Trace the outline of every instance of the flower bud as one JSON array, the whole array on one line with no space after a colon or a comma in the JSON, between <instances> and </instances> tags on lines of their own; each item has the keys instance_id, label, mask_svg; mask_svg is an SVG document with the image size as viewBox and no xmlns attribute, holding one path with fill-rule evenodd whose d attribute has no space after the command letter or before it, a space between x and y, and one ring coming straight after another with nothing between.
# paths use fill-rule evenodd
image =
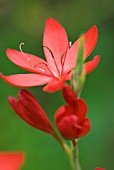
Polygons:
<instances>
[{"instance_id":1,"label":"flower bud","mask_svg":"<svg viewBox=\"0 0 114 170\"><path fill-rule=\"evenodd\" d=\"M64 139L71 140L78 138L87 134L90 130L90 121L86 118L87 108L86 103L81 99L76 97L76 96L72 89L69 89L71 88L67 86L63 88L63 95L67 103L65 106L60 107L57 111L55 115L55 122L57 127L59 131L63 137ZM70 101L69 97L70 95L71 99ZM72 95L73 97L74 100L72 100Z\"/></svg>"},{"instance_id":2,"label":"flower bud","mask_svg":"<svg viewBox=\"0 0 114 170\"><path fill-rule=\"evenodd\" d=\"M20 117L30 125L33 126L33 127L43 131L47 133L49 133L53 135L54 135L55 132L45 112L37 101L31 93L26 90L22 89L23 90L20 90L18 94L18 99L19 97L18 101L14 98L11 96L9 96L9 103L10 105L13 109L18 115Z\"/></svg>"}]
</instances>

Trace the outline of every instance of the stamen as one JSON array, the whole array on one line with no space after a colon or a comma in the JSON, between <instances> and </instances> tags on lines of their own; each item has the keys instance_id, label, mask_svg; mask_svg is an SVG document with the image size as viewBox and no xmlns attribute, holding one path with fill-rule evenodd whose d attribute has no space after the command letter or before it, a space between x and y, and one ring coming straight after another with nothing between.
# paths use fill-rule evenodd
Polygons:
<instances>
[{"instance_id":1,"label":"stamen","mask_svg":"<svg viewBox=\"0 0 114 170\"><path fill-rule=\"evenodd\" d=\"M65 62L66 57L69 46L68 46L66 50L62 55L61 60L62 69L61 72L61 76L63 73L63 69Z\"/></svg>"},{"instance_id":2,"label":"stamen","mask_svg":"<svg viewBox=\"0 0 114 170\"><path fill-rule=\"evenodd\" d=\"M39 63L35 65L34 64L34 68L41 64L44 64L47 68L47 64L45 63ZM46 73L47 74L48 74L45 70L39 67L39 71L40 70Z\"/></svg>"},{"instance_id":3,"label":"stamen","mask_svg":"<svg viewBox=\"0 0 114 170\"><path fill-rule=\"evenodd\" d=\"M43 62L39 63L35 65L34 64L34 68L38 66L40 64L44 64L46 67L49 66L45 63L41 63Z\"/></svg>"},{"instance_id":4,"label":"stamen","mask_svg":"<svg viewBox=\"0 0 114 170\"><path fill-rule=\"evenodd\" d=\"M38 69L42 71L45 72L45 70L41 68Z\"/></svg>"},{"instance_id":5,"label":"stamen","mask_svg":"<svg viewBox=\"0 0 114 170\"><path fill-rule=\"evenodd\" d=\"M41 64L44 64L47 68L50 73L50 75L51 75L55 77L51 70L49 68L47 64L45 63L41 63L43 62L36 64L34 67L34 68ZM39 69L44 72L49 76L49 75L44 69L40 68Z\"/></svg>"},{"instance_id":6,"label":"stamen","mask_svg":"<svg viewBox=\"0 0 114 170\"><path fill-rule=\"evenodd\" d=\"M60 75L60 71L59 70L56 62L52 51L46 46L42 46L45 48L47 48L51 55L55 64L57 70L59 75Z\"/></svg>"},{"instance_id":7,"label":"stamen","mask_svg":"<svg viewBox=\"0 0 114 170\"><path fill-rule=\"evenodd\" d=\"M43 46L43 48L47 48L51 54L51 55L54 60L54 56L52 52L47 46Z\"/></svg>"},{"instance_id":8,"label":"stamen","mask_svg":"<svg viewBox=\"0 0 114 170\"><path fill-rule=\"evenodd\" d=\"M72 42L70 40L69 45L69 49L72 45Z\"/></svg>"},{"instance_id":9,"label":"stamen","mask_svg":"<svg viewBox=\"0 0 114 170\"><path fill-rule=\"evenodd\" d=\"M22 49L23 44L24 45L23 41L21 44L20 42L19 48L21 52L23 52Z\"/></svg>"},{"instance_id":10,"label":"stamen","mask_svg":"<svg viewBox=\"0 0 114 170\"><path fill-rule=\"evenodd\" d=\"M61 59L61 63L63 66L64 60L62 59L65 59L64 54L66 57L67 50L62 54Z\"/></svg>"},{"instance_id":11,"label":"stamen","mask_svg":"<svg viewBox=\"0 0 114 170\"><path fill-rule=\"evenodd\" d=\"M67 72L67 75L71 73L75 68L72 69Z\"/></svg>"}]
</instances>

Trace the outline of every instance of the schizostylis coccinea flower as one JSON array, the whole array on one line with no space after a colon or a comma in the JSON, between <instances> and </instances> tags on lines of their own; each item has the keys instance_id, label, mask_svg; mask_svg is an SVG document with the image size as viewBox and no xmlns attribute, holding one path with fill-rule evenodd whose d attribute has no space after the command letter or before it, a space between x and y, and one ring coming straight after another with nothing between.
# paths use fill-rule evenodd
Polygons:
<instances>
[{"instance_id":1,"label":"schizostylis coccinea flower","mask_svg":"<svg viewBox=\"0 0 114 170\"><path fill-rule=\"evenodd\" d=\"M6 54L11 61L18 66L22 68L31 72L33 73L25 74L19 74L7 76L4 76L1 72L1 77L8 83L14 86L23 88L26 87L40 86L41 85L47 84L43 89L44 91L49 92L54 92L60 89L64 86L65 81L70 79L71 77L72 71L74 68L76 61L77 57L78 47L80 40L80 38L74 42L73 46L69 43L67 35L65 30L57 21L52 18L48 18L50 19L47 19L44 31L43 44L44 53L47 61L44 60L38 57L31 54L28 54L22 51L23 50L19 51L13 49L9 49L9 47L6 51ZM90 54L94 48L96 44L98 37L98 31L96 27L97 26L93 26L83 35L84 39L84 59L86 59ZM87 74L93 70L97 65L99 61L100 58L101 57L97 56L92 60L85 63L84 62L85 74Z\"/></svg>"},{"instance_id":2,"label":"schizostylis coccinea flower","mask_svg":"<svg viewBox=\"0 0 114 170\"><path fill-rule=\"evenodd\" d=\"M20 152L0 152L0 170L20 170L21 167L24 161L24 153Z\"/></svg>"}]
</instances>

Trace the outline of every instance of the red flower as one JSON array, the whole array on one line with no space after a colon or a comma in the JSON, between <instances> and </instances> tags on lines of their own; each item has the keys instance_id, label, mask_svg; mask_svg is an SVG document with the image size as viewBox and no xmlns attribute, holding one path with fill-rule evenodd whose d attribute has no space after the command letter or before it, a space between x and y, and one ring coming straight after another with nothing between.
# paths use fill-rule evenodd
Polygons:
<instances>
[{"instance_id":1,"label":"red flower","mask_svg":"<svg viewBox=\"0 0 114 170\"><path fill-rule=\"evenodd\" d=\"M24 154L21 152L1 152L0 155L0 170L19 170L19 169L21 166L24 160Z\"/></svg>"},{"instance_id":2,"label":"red flower","mask_svg":"<svg viewBox=\"0 0 114 170\"><path fill-rule=\"evenodd\" d=\"M50 92L54 92L62 88L65 82L65 81L70 79L70 75L75 65L77 53L78 51L78 46L80 39L80 37L70 48L67 36L67 35L63 27L55 20L51 18L49 18L46 22L46 26L45 26L43 42L44 53L46 57L47 62L40 58L33 55L22 52L16 51L18 50L8 49L7 48L6 53L9 59L18 66L33 73L31 74L19 74L15 75L5 76L1 74L1 77L8 83L14 86L21 87L29 87L42 85L47 84L43 89L45 91ZM96 44L98 36L98 32L96 26L92 26L84 35L84 43L85 59L88 57L94 48ZM88 62L84 64L86 74L92 71L97 65L99 61L100 57L96 56L93 60Z\"/></svg>"},{"instance_id":3,"label":"red flower","mask_svg":"<svg viewBox=\"0 0 114 170\"><path fill-rule=\"evenodd\" d=\"M106 170L103 168L97 168L94 170Z\"/></svg>"},{"instance_id":4,"label":"red flower","mask_svg":"<svg viewBox=\"0 0 114 170\"><path fill-rule=\"evenodd\" d=\"M22 119L35 128L36 128L50 134L54 136L55 133L53 128L49 120L44 111L41 107L37 101L30 92L29 92L25 90L20 90L20 92L18 94L18 98L19 98L17 102L16 99L11 96L9 96L9 103L13 109Z\"/></svg>"},{"instance_id":5,"label":"red flower","mask_svg":"<svg viewBox=\"0 0 114 170\"><path fill-rule=\"evenodd\" d=\"M57 111L55 115L55 119L56 125L59 131L63 137L63 138L68 140L72 140L76 138L79 138L87 134L90 130L90 123L88 119L86 118L85 118L87 110L87 107L85 103L82 99L78 98L77 97L75 93L73 91L69 86L65 85L62 90L63 95L65 100L66 100L67 104L64 106L60 107Z\"/></svg>"}]
</instances>

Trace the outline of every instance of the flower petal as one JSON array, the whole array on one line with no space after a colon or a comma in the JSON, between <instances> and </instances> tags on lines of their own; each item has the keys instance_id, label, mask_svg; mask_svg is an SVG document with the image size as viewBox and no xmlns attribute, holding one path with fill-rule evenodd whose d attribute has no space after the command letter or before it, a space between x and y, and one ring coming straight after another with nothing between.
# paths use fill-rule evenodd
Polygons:
<instances>
[{"instance_id":1,"label":"flower petal","mask_svg":"<svg viewBox=\"0 0 114 170\"><path fill-rule=\"evenodd\" d=\"M48 47L52 52L54 57L54 60L53 60L52 56L49 51L45 48L44 47L44 51L48 64L49 64L55 68L55 64L54 61L55 59L56 63L58 67L59 71L61 68L61 58L64 52L67 50L68 46L68 40L67 35L64 28L55 20L53 18L49 18L48 20L47 18L45 29L44 31L43 46Z\"/></svg>"},{"instance_id":2,"label":"flower petal","mask_svg":"<svg viewBox=\"0 0 114 170\"><path fill-rule=\"evenodd\" d=\"M100 56L95 56L93 60L89 61L84 64L85 70L86 75L87 74L91 72L95 69L98 64L100 60Z\"/></svg>"},{"instance_id":3,"label":"flower petal","mask_svg":"<svg viewBox=\"0 0 114 170\"><path fill-rule=\"evenodd\" d=\"M20 168L24 160L24 153L20 152L0 152L0 170L16 170Z\"/></svg>"},{"instance_id":4,"label":"flower petal","mask_svg":"<svg viewBox=\"0 0 114 170\"><path fill-rule=\"evenodd\" d=\"M18 93L18 97L19 99L17 102L16 99L11 96L9 96L9 103L10 105L17 114L24 120L29 124L35 128L39 129L45 132L49 133L53 135L55 133L53 128L49 120L44 111L41 107L37 101L31 93L23 89L24 90L22 90Z\"/></svg>"},{"instance_id":5,"label":"flower petal","mask_svg":"<svg viewBox=\"0 0 114 170\"><path fill-rule=\"evenodd\" d=\"M64 98L67 103L72 103L76 102L77 98L75 93L69 86L65 84L63 88L62 89L62 93Z\"/></svg>"},{"instance_id":6,"label":"flower petal","mask_svg":"<svg viewBox=\"0 0 114 170\"><path fill-rule=\"evenodd\" d=\"M90 123L88 119L85 119L87 108L87 107L83 100L81 99L77 99L79 100L75 100L75 103L70 103L65 106L60 107L56 112L55 117L55 122L58 129L61 134L65 139L72 140L76 138L78 138L85 135L89 132L90 128Z\"/></svg>"},{"instance_id":7,"label":"flower petal","mask_svg":"<svg viewBox=\"0 0 114 170\"><path fill-rule=\"evenodd\" d=\"M79 137L85 136L90 130L91 126L89 119L86 118L82 129L81 130L79 134Z\"/></svg>"},{"instance_id":8,"label":"flower petal","mask_svg":"<svg viewBox=\"0 0 114 170\"><path fill-rule=\"evenodd\" d=\"M46 85L43 89L43 91L48 92L52 92L50 93L58 91L59 90L64 86L65 82L65 80L63 79L59 80L55 79L54 81L54 78L51 82Z\"/></svg>"},{"instance_id":9,"label":"flower petal","mask_svg":"<svg viewBox=\"0 0 114 170\"><path fill-rule=\"evenodd\" d=\"M42 59L31 54L29 54L15 50L8 48L6 51L6 53L9 59L15 64L20 67L24 69L32 72L46 74L46 73L49 74L49 72L46 66L47 62Z\"/></svg>"},{"instance_id":10,"label":"flower petal","mask_svg":"<svg viewBox=\"0 0 114 170\"><path fill-rule=\"evenodd\" d=\"M52 78L42 75L38 74L19 74L15 75L5 76L1 73L0 75L3 80L12 85L18 87L22 88L23 87L30 87L37 86L41 85L46 84L52 80Z\"/></svg>"},{"instance_id":11,"label":"flower petal","mask_svg":"<svg viewBox=\"0 0 114 170\"><path fill-rule=\"evenodd\" d=\"M68 85L64 85L64 87L62 89L62 93L65 100L68 104L67 107L67 111L71 113L72 114L76 115L78 118L78 122L79 124L83 123L83 121L85 118L87 111L87 106L84 100L80 98L77 98L77 97L75 93Z\"/></svg>"},{"instance_id":12,"label":"flower petal","mask_svg":"<svg viewBox=\"0 0 114 170\"><path fill-rule=\"evenodd\" d=\"M79 125L78 124L78 117L76 115L72 114L72 108L69 108L70 105L66 105L68 106L63 106L58 109L55 115L55 119L56 125L59 131L63 137L63 138L68 140L72 140L79 137L77 136L79 135L78 132L83 128Z\"/></svg>"},{"instance_id":13,"label":"flower petal","mask_svg":"<svg viewBox=\"0 0 114 170\"><path fill-rule=\"evenodd\" d=\"M95 25L91 27L84 35L85 41L84 45L85 53L85 58L87 58L93 50L97 42L98 36L98 31L96 26Z\"/></svg>"},{"instance_id":14,"label":"flower petal","mask_svg":"<svg viewBox=\"0 0 114 170\"><path fill-rule=\"evenodd\" d=\"M96 26L92 26L84 35L81 36L84 36L84 53L85 59L88 57L94 48L96 44L98 37L98 31ZM77 56L78 50L78 46L80 41L80 37L71 47L67 54L67 55L64 67L65 69L64 71L72 70L74 67L76 63Z\"/></svg>"},{"instance_id":15,"label":"flower petal","mask_svg":"<svg viewBox=\"0 0 114 170\"><path fill-rule=\"evenodd\" d=\"M97 168L99 167L95 168L95 170L106 170L103 168Z\"/></svg>"},{"instance_id":16,"label":"flower petal","mask_svg":"<svg viewBox=\"0 0 114 170\"><path fill-rule=\"evenodd\" d=\"M78 117L79 118L78 121L79 124L83 123L84 120L87 112L87 106L84 100L80 98L78 98L74 105L75 111L75 113Z\"/></svg>"},{"instance_id":17,"label":"flower petal","mask_svg":"<svg viewBox=\"0 0 114 170\"><path fill-rule=\"evenodd\" d=\"M55 116L55 121L57 125L61 119L65 116L66 110L66 106L62 106L56 111Z\"/></svg>"}]
</instances>

